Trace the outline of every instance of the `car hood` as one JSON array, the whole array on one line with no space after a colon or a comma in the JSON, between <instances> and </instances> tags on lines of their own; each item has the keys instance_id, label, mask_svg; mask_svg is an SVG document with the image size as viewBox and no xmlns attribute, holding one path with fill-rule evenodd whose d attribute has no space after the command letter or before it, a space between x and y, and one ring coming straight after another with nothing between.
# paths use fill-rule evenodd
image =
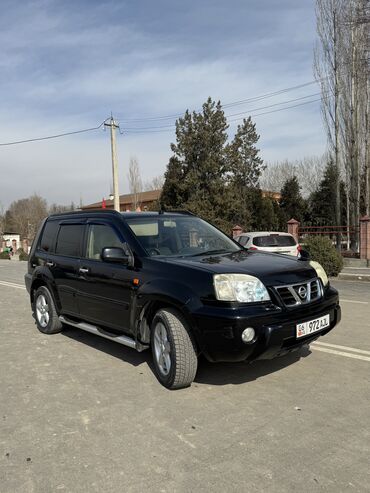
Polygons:
<instances>
[{"instance_id":1,"label":"car hood","mask_svg":"<svg viewBox=\"0 0 370 493\"><path fill-rule=\"evenodd\" d=\"M309 262L282 255L262 252L251 252L242 251L230 254L226 254L208 255L196 257L166 258L165 261L172 264L181 265L198 268L214 273L235 273L248 274L256 277L269 286L302 282L317 277L316 271L311 267Z\"/></svg>"}]
</instances>

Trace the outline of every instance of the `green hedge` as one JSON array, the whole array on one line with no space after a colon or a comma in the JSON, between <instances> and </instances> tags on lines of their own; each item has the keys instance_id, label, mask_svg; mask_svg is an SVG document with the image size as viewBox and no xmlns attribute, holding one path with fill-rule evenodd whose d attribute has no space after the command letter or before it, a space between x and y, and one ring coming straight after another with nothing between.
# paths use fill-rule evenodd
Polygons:
<instances>
[{"instance_id":1,"label":"green hedge","mask_svg":"<svg viewBox=\"0 0 370 493\"><path fill-rule=\"evenodd\" d=\"M328 276L335 277L340 273L343 267L343 259L334 246L331 239L324 236L316 235L314 236L310 236L304 239L304 243L303 248L309 252L311 259L320 263L325 270Z\"/></svg>"},{"instance_id":2,"label":"green hedge","mask_svg":"<svg viewBox=\"0 0 370 493\"><path fill-rule=\"evenodd\" d=\"M28 261L29 257L29 255L22 250L19 254L19 260L22 261Z\"/></svg>"},{"instance_id":3,"label":"green hedge","mask_svg":"<svg viewBox=\"0 0 370 493\"><path fill-rule=\"evenodd\" d=\"M0 259L6 259L10 260L10 256L8 252L0 252Z\"/></svg>"}]
</instances>

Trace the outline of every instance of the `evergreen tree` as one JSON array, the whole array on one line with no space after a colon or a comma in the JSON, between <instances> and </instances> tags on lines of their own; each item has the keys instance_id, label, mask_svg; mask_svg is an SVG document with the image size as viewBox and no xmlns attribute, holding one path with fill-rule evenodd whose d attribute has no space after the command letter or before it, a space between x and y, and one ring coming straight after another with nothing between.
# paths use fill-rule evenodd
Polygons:
<instances>
[{"instance_id":1,"label":"evergreen tree","mask_svg":"<svg viewBox=\"0 0 370 493\"><path fill-rule=\"evenodd\" d=\"M161 204L168 208L187 208L191 210L221 227L229 229L225 217L225 197L227 185L226 174L225 144L227 140L227 135L226 131L228 127L220 102L216 103L209 98L204 105L201 113L186 111L185 115L176 122L176 144L170 144L173 155L170 159L165 176L165 182L161 197Z\"/></svg>"},{"instance_id":2,"label":"evergreen tree","mask_svg":"<svg viewBox=\"0 0 370 493\"><path fill-rule=\"evenodd\" d=\"M244 119L242 125L238 125L236 133L232 142L226 147L227 163L229 174L229 180L230 192L234 196L235 206L234 210L230 211L230 221L240 223L246 228L250 229L250 225L254 223L253 214L256 209L252 204L257 200L262 198L258 189L257 198L255 192L258 186L261 173L264 168L263 161L259 156L259 150L256 146L259 136L256 131L256 126L250 118Z\"/></svg>"},{"instance_id":3,"label":"evergreen tree","mask_svg":"<svg viewBox=\"0 0 370 493\"><path fill-rule=\"evenodd\" d=\"M336 225L336 216L334 208L336 193L336 185L338 178L338 173L333 161L331 159L327 164L324 173L323 178L317 190L311 194L309 199L310 221L313 225L319 225L323 226L332 225ZM343 225L346 221L345 214L346 209L344 184L341 181L341 220Z\"/></svg>"},{"instance_id":4,"label":"evergreen tree","mask_svg":"<svg viewBox=\"0 0 370 493\"><path fill-rule=\"evenodd\" d=\"M280 223L278 214L275 209L278 209L278 204L272 198L268 197L263 197L260 189L256 189L254 194L252 222L251 226L252 230L257 231L275 231L279 230Z\"/></svg>"},{"instance_id":5,"label":"evergreen tree","mask_svg":"<svg viewBox=\"0 0 370 493\"><path fill-rule=\"evenodd\" d=\"M170 145L173 154L168 163L160 203L166 208L186 208L214 223L228 233L235 223L241 223L245 229L252 224L255 198L259 177L263 168L263 162L259 155L259 149L255 146L259 138L255 126L249 118L239 125L232 143L227 144L227 122L220 102L216 103L209 98L200 113L186 111L185 115L176 122L176 143Z\"/></svg>"},{"instance_id":6,"label":"evergreen tree","mask_svg":"<svg viewBox=\"0 0 370 493\"><path fill-rule=\"evenodd\" d=\"M280 227L286 229L286 225L287 221L293 218L301 222L303 222L306 216L306 205L305 201L302 196L300 190L300 186L296 175L290 179L286 180L281 191L280 207L282 223Z\"/></svg>"}]
</instances>

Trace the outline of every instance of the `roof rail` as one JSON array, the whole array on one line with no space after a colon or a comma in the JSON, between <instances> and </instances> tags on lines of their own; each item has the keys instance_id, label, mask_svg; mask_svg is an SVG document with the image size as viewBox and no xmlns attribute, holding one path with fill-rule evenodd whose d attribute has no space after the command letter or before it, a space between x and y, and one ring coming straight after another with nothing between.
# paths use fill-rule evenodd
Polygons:
<instances>
[{"instance_id":1,"label":"roof rail","mask_svg":"<svg viewBox=\"0 0 370 493\"><path fill-rule=\"evenodd\" d=\"M111 209L107 209L98 208L94 209L90 209L84 210L80 209L71 211L56 212L49 215L48 217L60 216L65 215L90 214L97 213L97 212L106 214L107 213L115 213L119 214L117 210Z\"/></svg>"},{"instance_id":2,"label":"roof rail","mask_svg":"<svg viewBox=\"0 0 370 493\"><path fill-rule=\"evenodd\" d=\"M167 209L162 207L158 212L159 214L168 213L175 213L194 216L196 215L192 212L188 210L184 209Z\"/></svg>"}]
</instances>

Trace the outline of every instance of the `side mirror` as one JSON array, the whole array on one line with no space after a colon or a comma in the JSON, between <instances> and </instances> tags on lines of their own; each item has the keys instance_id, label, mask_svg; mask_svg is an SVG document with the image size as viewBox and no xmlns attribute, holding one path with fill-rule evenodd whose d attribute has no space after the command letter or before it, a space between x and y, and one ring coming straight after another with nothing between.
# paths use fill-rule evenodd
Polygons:
<instances>
[{"instance_id":1,"label":"side mirror","mask_svg":"<svg viewBox=\"0 0 370 493\"><path fill-rule=\"evenodd\" d=\"M117 247L105 247L102 251L101 256L102 260L106 262L114 263L118 263L129 266L133 266L133 258L132 254L128 250L128 248L126 252L123 248Z\"/></svg>"},{"instance_id":2,"label":"side mirror","mask_svg":"<svg viewBox=\"0 0 370 493\"><path fill-rule=\"evenodd\" d=\"M306 261L311 260L311 258L309 252L307 250L301 249L303 250L300 250L298 258L300 260Z\"/></svg>"}]
</instances>

